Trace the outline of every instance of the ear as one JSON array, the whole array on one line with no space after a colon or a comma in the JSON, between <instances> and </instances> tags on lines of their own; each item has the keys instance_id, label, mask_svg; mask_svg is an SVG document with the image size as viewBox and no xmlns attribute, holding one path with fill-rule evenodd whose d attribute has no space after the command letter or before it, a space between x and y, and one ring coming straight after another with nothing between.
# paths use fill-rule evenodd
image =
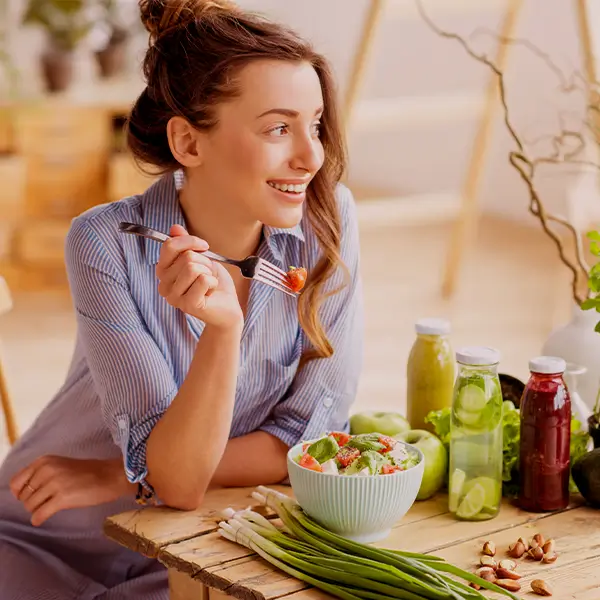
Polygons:
<instances>
[{"instance_id":1,"label":"ear","mask_svg":"<svg viewBox=\"0 0 600 600\"><path fill-rule=\"evenodd\" d=\"M201 133L196 129L185 119L181 117L172 117L167 124L167 135L170 148L175 159L181 164L186 167L196 167L202 165L202 160L200 140Z\"/></svg>"}]
</instances>

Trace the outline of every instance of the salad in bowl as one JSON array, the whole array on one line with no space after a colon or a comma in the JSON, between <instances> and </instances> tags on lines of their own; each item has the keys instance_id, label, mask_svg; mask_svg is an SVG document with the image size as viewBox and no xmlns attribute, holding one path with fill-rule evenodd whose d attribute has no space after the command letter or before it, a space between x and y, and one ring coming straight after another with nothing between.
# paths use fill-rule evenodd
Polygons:
<instances>
[{"instance_id":1,"label":"salad in bowl","mask_svg":"<svg viewBox=\"0 0 600 600\"><path fill-rule=\"evenodd\" d=\"M310 442L302 443L302 452L297 454L294 459L300 466L314 471L336 475L357 476L389 475L399 471L404 471L416 465L420 460L418 454L412 451L403 443L388 436L375 433L352 435L342 432L332 432Z\"/></svg>"},{"instance_id":2,"label":"salad in bowl","mask_svg":"<svg viewBox=\"0 0 600 600\"><path fill-rule=\"evenodd\" d=\"M368 543L382 539L390 533L391 529L406 513L415 501L423 476L425 459L421 451L407 443L376 433L352 435L339 432L330 432L318 438L297 444L289 450L287 459L289 479L294 495L304 511L331 531L353 540Z\"/></svg>"}]
</instances>

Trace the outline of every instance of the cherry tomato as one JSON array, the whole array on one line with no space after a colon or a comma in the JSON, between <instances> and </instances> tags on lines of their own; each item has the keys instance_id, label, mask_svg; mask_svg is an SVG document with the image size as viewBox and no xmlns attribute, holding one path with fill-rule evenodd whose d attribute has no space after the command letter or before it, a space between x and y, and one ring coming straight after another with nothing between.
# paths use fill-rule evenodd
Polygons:
<instances>
[{"instance_id":1,"label":"cherry tomato","mask_svg":"<svg viewBox=\"0 0 600 600\"><path fill-rule=\"evenodd\" d=\"M395 440L392 438L388 436L380 436L378 439L379 443L383 444L386 447L380 451L383 454L389 452L393 448L395 444Z\"/></svg>"},{"instance_id":2,"label":"cherry tomato","mask_svg":"<svg viewBox=\"0 0 600 600\"><path fill-rule=\"evenodd\" d=\"M336 458L342 467L346 467L356 459L360 456L360 450L356 448L353 448L345 446L337 453Z\"/></svg>"},{"instance_id":3,"label":"cherry tomato","mask_svg":"<svg viewBox=\"0 0 600 600\"><path fill-rule=\"evenodd\" d=\"M302 467L315 471L322 472L322 468L318 461L314 457L307 453L302 456L302 457L299 463Z\"/></svg>"},{"instance_id":4,"label":"cherry tomato","mask_svg":"<svg viewBox=\"0 0 600 600\"><path fill-rule=\"evenodd\" d=\"M329 435L335 439L340 447L341 447L345 446L350 439L350 435L344 432L330 432Z\"/></svg>"},{"instance_id":5,"label":"cherry tomato","mask_svg":"<svg viewBox=\"0 0 600 600\"><path fill-rule=\"evenodd\" d=\"M306 282L307 276L307 270L303 267L295 267L291 266L287 273L287 281L290 286L294 292L300 292L303 288Z\"/></svg>"},{"instance_id":6,"label":"cherry tomato","mask_svg":"<svg viewBox=\"0 0 600 600\"><path fill-rule=\"evenodd\" d=\"M400 470L399 467L388 464L384 464L382 467L381 473L384 474L390 474Z\"/></svg>"}]
</instances>

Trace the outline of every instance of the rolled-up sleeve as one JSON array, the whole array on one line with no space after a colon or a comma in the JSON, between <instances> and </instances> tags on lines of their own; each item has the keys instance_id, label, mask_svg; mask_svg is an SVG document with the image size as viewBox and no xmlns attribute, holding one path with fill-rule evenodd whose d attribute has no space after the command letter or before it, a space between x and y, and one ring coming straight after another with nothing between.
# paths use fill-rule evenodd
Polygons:
<instances>
[{"instance_id":1,"label":"rolled-up sleeve","mask_svg":"<svg viewBox=\"0 0 600 600\"><path fill-rule=\"evenodd\" d=\"M321 306L320 316L325 332L335 351L331 357L312 360L298 372L284 398L277 404L268 420L261 429L279 438L290 447L303 440L312 439L328 431L349 431L349 411L356 395L362 366L364 329L362 283L360 273L360 247L356 209L351 192L346 187L341 187L339 204L342 227L341 257L349 272L349 281L343 289L325 300ZM327 283L326 291L334 290L346 282L345 273L339 268Z\"/></svg>"},{"instance_id":2,"label":"rolled-up sleeve","mask_svg":"<svg viewBox=\"0 0 600 600\"><path fill-rule=\"evenodd\" d=\"M101 239L86 219L80 217L74 221L66 240L66 263L78 326L78 343L85 355L99 400L102 415L115 443L122 451L127 479L151 489L147 482L146 447L147 438L177 392L175 380L166 360L146 327L137 305L130 292L125 268L107 250Z\"/></svg>"}]
</instances>

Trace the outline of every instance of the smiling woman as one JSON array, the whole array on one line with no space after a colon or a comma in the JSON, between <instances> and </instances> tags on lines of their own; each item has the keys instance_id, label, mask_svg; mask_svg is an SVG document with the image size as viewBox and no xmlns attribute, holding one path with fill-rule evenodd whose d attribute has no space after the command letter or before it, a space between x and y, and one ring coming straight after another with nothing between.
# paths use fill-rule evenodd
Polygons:
<instances>
[{"instance_id":1,"label":"smiling woman","mask_svg":"<svg viewBox=\"0 0 600 600\"><path fill-rule=\"evenodd\" d=\"M143 194L92 209L75 219L67 239L66 260L78 325L76 352L65 384L15 446L0 469L0 576L3 599L167 599L168 588L163 567L113 545L101 533L105 517L136 507L136 497L187 510L199 506L208 487L266 485L286 480L286 453L291 446L331 430L348 431L348 410L355 396L362 358L362 303L359 270L359 243L353 197L338 181L346 165L332 76L326 61L292 31L223 1L197 0L140 0L141 17L151 36L143 67L148 84L133 108L126 128L129 146L140 162L160 171L163 177ZM288 281L303 293L293 298L206 257L207 248L234 259L256 253L288 273ZM170 233L172 238L163 243L118 233L123 221Z\"/></svg>"}]
</instances>

